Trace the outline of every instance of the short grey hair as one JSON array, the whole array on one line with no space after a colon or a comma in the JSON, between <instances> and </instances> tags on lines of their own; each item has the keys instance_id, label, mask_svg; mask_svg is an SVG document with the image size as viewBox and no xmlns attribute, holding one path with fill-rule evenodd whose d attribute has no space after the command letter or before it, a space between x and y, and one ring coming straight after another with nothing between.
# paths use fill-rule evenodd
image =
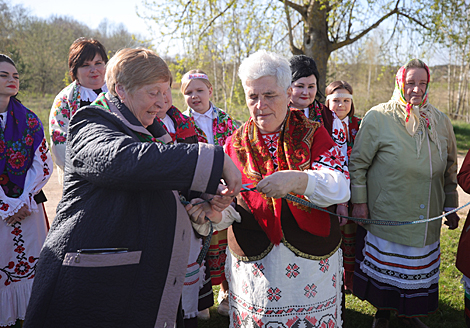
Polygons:
<instances>
[{"instance_id":1,"label":"short grey hair","mask_svg":"<svg viewBox=\"0 0 470 328\"><path fill-rule=\"evenodd\" d=\"M291 71L288 60L282 56L275 53L264 50L259 50L243 60L239 68L238 74L242 82L243 87L246 88L247 81L257 80L258 79L267 76L272 76L276 77L278 86L287 91L291 84Z\"/></svg>"}]
</instances>

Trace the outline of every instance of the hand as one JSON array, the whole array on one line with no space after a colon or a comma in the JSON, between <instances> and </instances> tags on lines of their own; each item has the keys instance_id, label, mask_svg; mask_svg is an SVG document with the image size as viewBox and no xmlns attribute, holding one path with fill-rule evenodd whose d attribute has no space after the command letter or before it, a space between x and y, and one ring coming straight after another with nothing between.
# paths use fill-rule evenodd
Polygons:
<instances>
[{"instance_id":1,"label":"hand","mask_svg":"<svg viewBox=\"0 0 470 328\"><path fill-rule=\"evenodd\" d=\"M352 217L367 219L368 219L368 208L367 203L359 203L353 205ZM362 226L363 226L363 223L358 222L356 223Z\"/></svg>"},{"instance_id":2,"label":"hand","mask_svg":"<svg viewBox=\"0 0 470 328\"><path fill-rule=\"evenodd\" d=\"M338 204L336 209L336 213L339 215L348 216L348 207L341 204ZM340 225L341 226L345 225L347 223L347 219L346 218L338 217Z\"/></svg>"},{"instance_id":3,"label":"hand","mask_svg":"<svg viewBox=\"0 0 470 328\"><path fill-rule=\"evenodd\" d=\"M185 207L192 222L201 225L208 221L204 218L207 216L212 222L217 223L221 222L222 216L221 212L215 210L207 201L197 205L192 205L203 201L201 198L196 198L191 200L190 204L186 205Z\"/></svg>"},{"instance_id":4,"label":"hand","mask_svg":"<svg viewBox=\"0 0 470 328\"><path fill-rule=\"evenodd\" d=\"M17 222L19 222L23 220L28 216L31 215L31 211L30 213L29 208L26 204L24 205L23 205L17 213L7 218L5 222L10 226Z\"/></svg>"},{"instance_id":5,"label":"hand","mask_svg":"<svg viewBox=\"0 0 470 328\"><path fill-rule=\"evenodd\" d=\"M220 192L220 195L225 196L233 197L237 196L242 186L241 176L240 172L229 156L225 154L223 170L222 177L225 181L227 185L226 184L226 189Z\"/></svg>"},{"instance_id":6,"label":"hand","mask_svg":"<svg viewBox=\"0 0 470 328\"><path fill-rule=\"evenodd\" d=\"M446 221L443 223L448 226L450 230L453 230L457 228L460 220L459 216L455 212L446 216Z\"/></svg>"},{"instance_id":7,"label":"hand","mask_svg":"<svg viewBox=\"0 0 470 328\"><path fill-rule=\"evenodd\" d=\"M230 196L222 196L221 193L226 189L226 185L219 184L218 190L217 191L217 195L214 195L211 200L210 203L211 204L213 209L219 212L221 212L230 205L233 201L234 197Z\"/></svg>"},{"instance_id":8,"label":"hand","mask_svg":"<svg viewBox=\"0 0 470 328\"><path fill-rule=\"evenodd\" d=\"M298 194L303 195L306 189L308 182L308 177L307 173L301 171L287 170L285 171L279 171L272 174L266 177L259 182L256 187L259 192L266 194L267 197L280 198L286 195L291 192Z\"/></svg>"}]
</instances>

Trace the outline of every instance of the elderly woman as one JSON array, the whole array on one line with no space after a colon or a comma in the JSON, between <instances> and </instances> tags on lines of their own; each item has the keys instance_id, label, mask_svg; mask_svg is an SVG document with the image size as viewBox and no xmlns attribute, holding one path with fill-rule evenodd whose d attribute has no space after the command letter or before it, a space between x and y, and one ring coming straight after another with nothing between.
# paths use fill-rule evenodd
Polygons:
<instances>
[{"instance_id":1,"label":"elderly woman","mask_svg":"<svg viewBox=\"0 0 470 328\"><path fill-rule=\"evenodd\" d=\"M63 178L63 173L65 162L67 132L70 119L79 108L89 105L102 92L107 92L108 90L104 81L105 77L105 65L108 60L106 51L103 45L98 41L93 39L79 38L70 46L68 62L70 76L73 82L61 91L56 97L52 106L49 118L51 141L51 149L59 174L59 180L62 184Z\"/></svg>"},{"instance_id":2,"label":"elderly woman","mask_svg":"<svg viewBox=\"0 0 470 328\"><path fill-rule=\"evenodd\" d=\"M198 143L192 144L164 145L165 140L172 140L156 119L156 113L164 107L171 74L165 62L152 51L144 49L122 49L107 64L106 79L110 92L102 95L90 106L80 109L71 119L68 132L64 182L64 195L57 209L57 214L42 250L24 327L61 327L65 326L86 327L168 327L181 326L183 316L177 316L188 260L191 223L174 190L187 189L215 194L221 175L228 185L221 193L227 196L235 196L241 185L239 172L220 147Z\"/></svg>"},{"instance_id":3,"label":"elderly woman","mask_svg":"<svg viewBox=\"0 0 470 328\"><path fill-rule=\"evenodd\" d=\"M290 107L301 110L302 110L308 119L323 124L322 112L326 109L324 105L319 102L321 95L317 88L319 79L319 73L315 61L310 57L303 55L297 55L289 58L290 67L292 75L292 81L291 85L292 91L290 98Z\"/></svg>"},{"instance_id":4,"label":"elderly woman","mask_svg":"<svg viewBox=\"0 0 470 328\"><path fill-rule=\"evenodd\" d=\"M258 51L243 61L239 70L251 118L227 140L226 151L234 161L241 172L243 184L256 187L257 191L244 192L237 197L236 211L241 215L241 222L232 224L228 231L228 241L230 252L227 256L226 273L229 284L230 318L230 327L328 326L341 327L342 269L341 235L337 216L330 216L324 212L280 198L290 193L323 207L349 200L349 179L343 172L340 153L325 129L319 123L308 120L302 112L288 109L291 79L288 61L279 55L264 51Z\"/></svg>"},{"instance_id":5,"label":"elderly woman","mask_svg":"<svg viewBox=\"0 0 470 328\"><path fill-rule=\"evenodd\" d=\"M48 225L43 203L45 198L41 190L51 176L53 164L44 134L43 127L39 119L35 114L20 103L16 98L19 88L19 75L14 62L6 55L0 53L0 212L0 327L13 326L21 326L17 319L24 319L37 266L39 254L47 233Z\"/></svg>"},{"instance_id":6,"label":"elderly woman","mask_svg":"<svg viewBox=\"0 0 470 328\"><path fill-rule=\"evenodd\" d=\"M428 67L421 60L413 59L400 68L396 76L396 86L392 99L371 109L363 118L351 156L350 168L352 187L353 216L388 221L417 221L441 215L445 211L458 206L457 183L457 158L455 138L450 120L428 102L428 94L430 75ZM425 316L437 310L440 255L439 243L441 220L411 225L394 226L370 224L358 229L357 235L354 292L360 299L367 300L378 309L372 327L388 327L391 309L407 323L415 327L427 327L416 317ZM447 217L447 224L451 230L458 226L458 215L452 214Z\"/></svg>"}]
</instances>

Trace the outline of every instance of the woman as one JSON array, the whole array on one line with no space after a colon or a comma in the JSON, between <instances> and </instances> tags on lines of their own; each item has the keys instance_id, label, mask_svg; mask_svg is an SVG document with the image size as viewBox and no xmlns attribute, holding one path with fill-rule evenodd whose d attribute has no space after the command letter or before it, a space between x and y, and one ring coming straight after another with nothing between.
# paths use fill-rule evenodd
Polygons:
<instances>
[{"instance_id":1,"label":"woman","mask_svg":"<svg viewBox=\"0 0 470 328\"><path fill-rule=\"evenodd\" d=\"M354 142L360 123L360 119L354 116L353 90L350 84L345 81L335 81L328 85L325 91L326 95L326 108L323 109L322 116L325 127L345 158L345 164L348 165L350 156ZM341 232L343 241L341 247L343 252L344 280L345 291L351 293L353 289L353 278L355 259L355 240L357 225L351 220L341 219ZM337 215L349 216L350 213L348 201L347 203L338 204L336 210Z\"/></svg>"},{"instance_id":2,"label":"woman","mask_svg":"<svg viewBox=\"0 0 470 328\"><path fill-rule=\"evenodd\" d=\"M256 186L257 191L245 192L237 197L236 209L241 216L241 223L233 223L228 230L228 241L230 252L227 256L226 273L229 284L230 326L256 327L313 326L342 327L341 315L342 253L340 249L341 239L338 218L281 198L291 192L322 207L349 200L349 180L343 173L340 153L325 129L319 123L308 120L302 112L288 109L291 79L288 61L279 55L264 51L258 51L243 61L239 70L251 118L227 140L226 151L234 161L241 172L243 184Z\"/></svg>"},{"instance_id":3,"label":"woman","mask_svg":"<svg viewBox=\"0 0 470 328\"><path fill-rule=\"evenodd\" d=\"M428 67L421 60L413 59L400 69L396 76L395 90L392 99L371 109L362 120L351 156L350 168L352 187L353 216L375 220L414 221L435 217L458 206L458 195L456 189L457 158L455 138L450 120L428 102L428 95L430 76ZM360 298L367 300L378 309L374 319L373 327L388 327L391 309L406 323L416 327L427 327L416 317L425 316L437 310L440 255L439 241L441 224L440 220L425 223L401 226L375 225L364 225L365 229L358 229L356 245L356 262L354 278L354 294ZM458 217L455 213L447 216L447 224L451 230L458 226Z\"/></svg>"},{"instance_id":4,"label":"woman","mask_svg":"<svg viewBox=\"0 0 470 328\"><path fill-rule=\"evenodd\" d=\"M56 97L52 106L49 119L51 139L51 149L57 169L60 183L63 183L63 173L65 162L65 153L67 133L69 122L71 118L79 108L90 105L101 92L107 92L108 90L104 81L105 77L105 66L108 60L106 51L104 47L99 41L92 39L87 39L82 37L74 41L70 48L68 62L70 76L73 82L61 91Z\"/></svg>"},{"instance_id":5,"label":"woman","mask_svg":"<svg viewBox=\"0 0 470 328\"><path fill-rule=\"evenodd\" d=\"M163 108L171 74L165 62L152 51L144 49L122 49L107 64L106 79L110 92L102 95L91 105L76 112L69 124L64 184L64 195L58 206L57 214L40 255L39 266L24 327L61 327L65 326L84 327L173 327L176 321L189 253L189 219L174 190L188 189L215 194L221 175L228 184L222 195L235 196L240 187L240 178L235 166L223 153L222 148L203 144L164 145L165 140L172 140L155 118L157 112ZM181 327L182 315L176 324Z\"/></svg>"},{"instance_id":6,"label":"woman","mask_svg":"<svg viewBox=\"0 0 470 328\"><path fill-rule=\"evenodd\" d=\"M303 55L297 55L292 57L289 61L292 74L292 81L291 85L292 89L292 93L290 97L290 108L302 110L308 119L323 124L322 113L326 109L324 105L319 102L321 95L317 88L319 77L319 73L315 61L310 57Z\"/></svg>"},{"instance_id":7,"label":"woman","mask_svg":"<svg viewBox=\"0 0 470 328\"><path fill-rule=\"evenodd\" d=\"M18 319L23 320L25 315L37 266L37 262L41 248L47 233L48 224L43 205L45 197L39 193L52 174L52 162L41 122L35 114L21 104L16 98L19 88L19 75L14 63L8 56L0 54L0 186L0 216L2 220L0 227L0 326L14 326Z\"/></svg>"},{"instance_id":8,"label":"woman","mask_svg":"<svg viewBox=\"0 0 470 328\"><path fill-rule=\"evenodd\" d=\"M461 235L457 252L456 267L463 273L463 277L462 281L464 285L465 291L464 301L465 307L465 318L467 327L470 327L470 263L467 252L470 248L470 212L469 210ZM459 185L465 192L470 193L470 152L468 152L461 167L460 171L457 177Z\"/></svg>"},{"instance_id":9,"label":"woman","mask_svg":"<svg viewBox=\"0 0 470 328\"><path fill-rule=\"evenodd\" d=\"M195 123L199 141L224 146L227 139L238 127L234 120L226 113L222 110L216 107L210 100L213 93L213 88L206 73L199 69L189 71L182 77L181 90L189 109L183 113L193 119ZM228 284L225 277L225 265L227 241L227 230L221 231L215 231L211 238L211 242L207 257L210 270L210 279L205 279L210 283L220 286L218 297L218 313L227 317L229 311L228 298ZM200 307L201 311L197 317L208 320L210 318L209 307L213 305L212 295L205 285L202 294L207 296L200 298Z\"/></svg>"}]
</instances>

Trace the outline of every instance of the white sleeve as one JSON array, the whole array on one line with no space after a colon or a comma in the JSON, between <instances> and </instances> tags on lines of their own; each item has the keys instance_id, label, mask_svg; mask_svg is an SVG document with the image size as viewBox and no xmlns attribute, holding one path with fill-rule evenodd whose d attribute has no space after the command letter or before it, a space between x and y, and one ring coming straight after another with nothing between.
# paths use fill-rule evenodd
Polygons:
<instances>
[{"instance_id":1,"label":"white sleeve","mask_svg":"<svg viewBox=\"0 0 470 328\"><path fill-rule=\"evenodd\" d=\"M45 137L40 146L36 149L31 167L28 170L26 174L24 187L22 195L18 198L11 198L6 196L2 188L0 188L0 217L4 220L10 216L15 214L25 205L27 205L32 213L38 211L38 207L33 197L41 190L51 176L53 169L53 164Z\"/></svg>"},{"instance_id":2,"label":"white sleeve","mask_svg":"<svg viewBox=\"0 0 470 328\"><path fill-rule=\"evenodd\" d=\"M335 146L330 149L319 156L318 159L312 162L312 169L304 171L308 174L308 184L306 189L304 195L309 201L321 207L327 207L334 204L344 203L350 200L350 185L349 172L345 160L337 146Z\"/></svg>"},{"instance_id":3,"label":"white sleeve","mask_svg":"<svg viewBox=\"0 0 470 328\"><path fill-rule=\"evenodd\" d=\"M65 165L66 138L69 121L72 115L72 109L70 105L69 100L65 94L61 92L55 99L50 112L49 120L49 124L51 139L51 151L54 157L54 160L57 166L63 170Z\"/></svg>"},{"instance_id":4,"label":"white sleeve","mask_svg":"<svg viewBox=\"0 0 470 328\"><path fill-rule=\"evenodd\" d=\"M321 207L327 207L334 204L345 203L350 199L350 184L349 179L346 178L344 174L338 171L323 168L321 169L303 171L308 174L308 184L304 194L309 201Z\"/></svg>"},{"instance_id":5,"label":"white sleeve","mask_svg":"<svg viewBox=\"0 0 470 328\"><path fill-rule=\"evenodd\" d=\"M221 221L217 224L213 223L213 227L214 231L220 231L226 229L231 225L232 225L234 221L241 222L241 216L232 206L228 206L227 208L222 211L222 217ZM205 236L209 235L210 229L210 224L211 223L207 222L201 225L191 222L194 228L200 235Z\"/></svg>"}]
</instances>

